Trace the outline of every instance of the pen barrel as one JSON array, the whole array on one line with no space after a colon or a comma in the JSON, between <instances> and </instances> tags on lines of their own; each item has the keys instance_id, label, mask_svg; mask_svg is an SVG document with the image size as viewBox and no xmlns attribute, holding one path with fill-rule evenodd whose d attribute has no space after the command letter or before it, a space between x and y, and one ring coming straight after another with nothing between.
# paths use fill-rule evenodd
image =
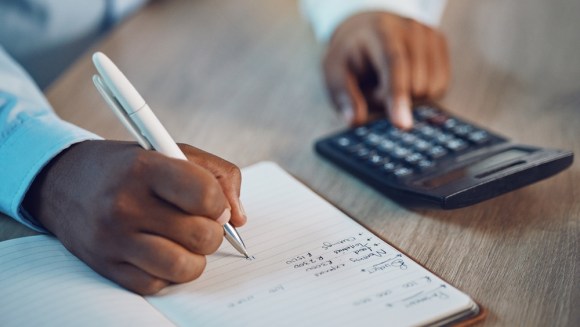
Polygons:
<instances>
[{"instance_id":1,"label":"pen barrel","mask_svg":"<svg viewBox=\"0 0 580 327\"><path fill-rule=\"evenodd\" d=\"M144 106L130 115L133 121L139 128L143 137L149 141L153 148L155 150L169 157L178 159L187 160L187 158L172 138L168 132L154 114L146 103Z\"/></svg>"}]
</instances>

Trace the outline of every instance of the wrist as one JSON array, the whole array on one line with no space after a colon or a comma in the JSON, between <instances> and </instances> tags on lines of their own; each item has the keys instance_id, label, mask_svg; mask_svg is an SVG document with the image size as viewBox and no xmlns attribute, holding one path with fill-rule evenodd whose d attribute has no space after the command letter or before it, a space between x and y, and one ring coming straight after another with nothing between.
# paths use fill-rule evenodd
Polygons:
<instances>
[{"instance_id":1,"label":"wrist","mask_svg":"<svg viewBox=\"0 0 580 327\"><path fill-rule=\"evenodd\" d=\"M62 203L63 199L58 197L64 196L61 186L58 185L66 182L66 176L72 160L71 158L78 149L86 144L100 141L85 141L76 143L63 150L51 159L41 170L34 179L25 195L21 206L23 211L40 226L54 233L53 228L55 227L47 220L56 215L52 212L57 211L58 203Z\"/></svg>"}]
</instances>

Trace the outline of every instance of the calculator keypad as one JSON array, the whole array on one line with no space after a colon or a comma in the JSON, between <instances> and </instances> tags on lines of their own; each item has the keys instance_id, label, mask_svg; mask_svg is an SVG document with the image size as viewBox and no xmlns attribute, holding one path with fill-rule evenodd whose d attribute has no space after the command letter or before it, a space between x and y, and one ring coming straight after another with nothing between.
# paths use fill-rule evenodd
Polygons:
<instances>
[{"instance_id":1,"label":"calculator keypad","mask_svg":"<svg viewBox=\"0 0 580 327\"><path fill-rule=\"evenodd\" d=\"M413 129L406 131L395 128L385 119L367 124L344 133L336 137L333 142L338 149L369 168L380 172L386 176L398 179L420 174L435 169L443 161L451 155L459 154L491 143L501 139L487 131L453 117L431 106L424 105L416 108L414 112L415 123Z\"/></svg>"}]
</instances>

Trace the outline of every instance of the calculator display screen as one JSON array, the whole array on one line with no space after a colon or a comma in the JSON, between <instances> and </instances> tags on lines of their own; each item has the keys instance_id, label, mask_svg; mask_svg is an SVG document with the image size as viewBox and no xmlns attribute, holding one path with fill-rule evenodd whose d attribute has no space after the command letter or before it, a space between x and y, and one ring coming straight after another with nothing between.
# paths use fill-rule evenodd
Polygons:
<instances>
[{"instance_id":1,"label":"calculator display screen","mask_svg":"<svg viewBox=\"0 0 580 327\"><path fill-rule=\"evenodd\" d=\"M463 178L467 176L475 176L475 178L483 178L501 170L523 163L525 161L520 161L512 163L507 163L510 161L521 157L530 153L530 151L520 149L512 148L476 162L464 167L459 168L434 178L422 181L421 185L428 188L435 188ZM509 164L505 166L501 166L499 165L504 162Z\"/></svg>"}]
</instances>

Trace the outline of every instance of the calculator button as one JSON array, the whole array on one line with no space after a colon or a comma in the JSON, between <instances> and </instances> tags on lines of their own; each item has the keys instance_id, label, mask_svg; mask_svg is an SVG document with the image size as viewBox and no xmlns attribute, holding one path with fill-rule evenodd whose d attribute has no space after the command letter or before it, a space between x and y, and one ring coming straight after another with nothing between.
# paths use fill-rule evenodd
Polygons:
<instances>
[{"instance_id":1,"label":"calculator button","mask_svg":"<svg viewBox=\"0 0 580 327\"><path fill-rule=\"evenodd\" d=\"M341 147L345 147L349 146L353 144L353 142L350 138L346 137L339 137L339 138L335 140L335 143Z\"/></svg>"},{"instance_id":2,"label":"calculator button","mask_svg":"<svg viewBox=\"0 0 580 327\"><path fill-rule=\"evenodd\" d=\"M427 159L423 159L418 162L416 166L420 168L422 170L426 170L435 166L435 164L434 162Z\"/></svg>"},{"instance_id":3,"label":"calculator button","mask_svg":"<svg viewBox=\"0 0 580 327\"><path fill-rule=\"evenodd\" d=\"M484 143L490 139L490 135L486 131L478 130L474 132L473 132L468 135L468 139L473 142L477 144L481 144Z\"/></svg>"},{"instance_id":4,"label":"calculator button","mask_svg":"<svg viewBox=\"0 0 580 327\"><path fill-rule=\"evenodd\" d=\"M386 162L388 163L383 164L382 169L384 172L391 173L397 169L397 165L395 163L391 162Z\"/></svg>"},{"instance_id":5,"label":"calculator button","mask_svg":"<svg viewBox=\"0 0 580 327\"><path fill-rule=\"evenodd\" d=\"M375 153L373 154L371 154L368 159L369 163L373 165L378 166L382 165L390 161L389 160L389 159L385 157Z\"/></svg>"},{"instance_id":6,"label":"calculator button","mask_svg":"<svg viewBox=\"0 0 580 327\"><path fill-rule=\"evenodd\" d=\"M446 133L438 131L432 137L438 142L442 144L444 144L454 139L454 136L451 134Z\"/></svg>"},{"instance_id":7,"label":"calculator button","mask_svg":"<svg viewBox=\"0 0 580 327\"><path fill-rule=\"evenodd\" d=\"M390 129L388 133L391 138L396 139L400 139L403 135L405 133L397 129L393 128L391 129Z\"/></svg>"},{"instance_id":8,"label":"calculator button","mask_svg":"<svg viewBox=\"0 0 580 327\"><path fill-rule=\"evenodd\" d=\"M444 126L447 129L452 129L456 127L459 123L456 119L452 118L450 118L445 121Z\"/></svg>"},{"instance_id":9,"label":"calculator button","mask_svg":"<svg viewBox=\"0 0 580 327\"><path fill-rule=\"evenodd\" d=\"M396 145L397 144L392 141L387 139L383 139L378 145L378 149L383 150L381 151L389 152L393 150L396 146Z\"/></svg>"},{"instance_id":10,"label":"calculator button","mask_svg":"<svg viewBox=\"0 0 580 327\"><path fill-rule=\"evenodd\" d=\"M445 143L445 146L449 149L453 151L460 151L466 149L468 146L466 142L460 139L452 139Z\"/></svg>"},{"instance_id":11,"label":"calculator button","mask_svg":"<svg viewBox=\"0 0 580 327\"><path fill-rule=\"evenodd\" d=\"M417 139L418 138L414 135L410 133L404 133L403 135L402 133L401 140L402 142L408 145L413 144Z\"/></svg>"},{"instance_id":12,"label":"calculator button","mask_svg":"<svg viewBox=\"0 0 580 327\"><path fill-rule=\"evenodd\" d=\"M437 130L434 128L430 126L426 125L420 125L422 126L417 126L417 131L423 135L427 137L431 137L435 134Z\"/></svg>"},{"instance_id":13,"label":"calculator button","mask_svg":"<svg viewBox=\"0 0 580 327\"><path fill-rule=\"evenodd\" d=\"M417 139L414 143L413 145L415 149L422 152L427 150L432 147L432 144L422 139Z\"/></svg>"},{"instance_id":14,"label":"calculator button","mask_svg":"<svg viewBox=\"0 0 580 327\"><path fill-rule=\"evenodd\" d=\"M441 146L434 146L428 151L427 152L427 153L431 158L436 159L440 158L444 156L448 153L446 149Z\"/></svg>"},{"instance_id":15,"label":"calculator button","mask_svg":"<svg viewBox=\"0 0 580 327\"><path fill-rule=\"evenodd\" d=\"M455 134L461 136L465 136L473 131L473 127L469 125L465 124L459 124L452 129Z\"/></svg>"},{"instance_id":16,"label":"calculator button","mask_svg":"<svg viewBox=\"0 0 580 327\"><path fill-rule=\"evenodd\" d=\"M382 139L383 138L379 135L375 133L371 133L367 134L365 139L367 143L368 143L371 145L375 145L379 143Z\"/></svg>"},{"instance_id":17,"label":"calculator button","mask_svg":"<svg viewBox=\"0 0 580 327\"><path fill-rule=\"evenodd\" d=\"M362 137L366 136L369 132L369 130L368 128L363 126L364 127L359 127L354 130L354 132L357 136Z\"/></svg>"},{"instance_id":18,"label":"calculator button","mask_svg":"<svg viewBox=\"0 0 580 327\"><path fill-rule=\"evenodd\" d=\"M412 174L413 172L412 170L406 167L399 167L394 170L393 173L396 177L400 177L399 178L408 176Z\"/></svg>"},{"instance_id":19,"label":"calculator button","mask_svg":"<svg viewBox=\"0 0 580 327\"><path fill-rule=\"evenodd\" d=\"M397 146L396 146L391 153L394 158L398 159L402 159L406 157L410 152L409 150L403 147Z\"/></svg>"},{"instance_id":20,"label":"calculator button","mask_svg":"<svg viewBox=\"0 0 580 327\"><path fill-rule=\"evenodd\" d=\"M420 161L424 159L425 159L424 156L418 153L411 153L403 160L409 164L414 165L418 163Z\"/></svg>"},{"instance_id":21,"label":"calculator button","mask_svg":"<svg viewBox=\"0 0 580 327\"><path fill-rule=\"evenodd\" d=\"M425 120L430 118L433 117L438 114L437 110L431 107L425 106L420 106L415 109L415 113L418 118L422 120Z\"/></svg>"}]
</instances>

